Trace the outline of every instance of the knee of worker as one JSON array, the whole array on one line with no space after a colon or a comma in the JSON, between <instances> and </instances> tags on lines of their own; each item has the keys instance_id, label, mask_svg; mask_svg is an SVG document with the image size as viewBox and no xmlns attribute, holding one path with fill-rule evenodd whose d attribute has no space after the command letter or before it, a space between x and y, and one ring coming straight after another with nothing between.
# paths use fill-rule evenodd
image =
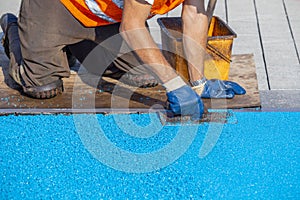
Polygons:
<instances>
[{"instance_id":1,"label":"knee of worker","mask_svg":"<svg viewBox=\"0 0 300 200\"><path fill-rule=\"evenodd\" d=\"M26 49L26 50L22 49L23 59L23 65L24 73L21 74L26 86L40 86L48 84L58 80L59 79L70 76L70 72L67 59L66 53L61 49L52 50L50 49L42 51Z\"/></svg>"}]
</instances>

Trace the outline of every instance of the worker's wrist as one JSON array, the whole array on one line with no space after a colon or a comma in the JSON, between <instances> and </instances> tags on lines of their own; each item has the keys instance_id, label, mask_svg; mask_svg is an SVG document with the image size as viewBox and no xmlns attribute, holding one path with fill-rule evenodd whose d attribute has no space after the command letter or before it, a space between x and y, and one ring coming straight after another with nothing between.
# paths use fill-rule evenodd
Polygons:
<instances>
[{"instance_id":1,"label":"worker's wrist","mask_svg":"<svg viewBox=\"0 0 300 200\"><path fill-rule=\"evenodd\" d=\"M192 87L197 86L204 85L207 81L206 77L203 76L202 78L195 81L190 81Z\"/></svg>"},{"instance_id":2,"label":"worker's wrist","mask_svg":"<svg viewBox=\"0 0 300 200\"><path fill-rule=\"evenodd\" d=\"M201 96L202 93L204 89L205 83L206 85L207 79L204 77L201 78L201 79L194 81L190 82L193 90L199 95Z\"/></svg>"},{"instance_id":3,"label":"worker's wrist","mask_svg":"<svg viewBox=\"0 0 300 200\"><path fill-rule=\"evenodd\" d=\"M176 77L170 80L163 84L163 86L167 91L168 92L173 91L181 87L186 85L186 84L183 79L179 76Z\"/></svg>"}]
</instances>

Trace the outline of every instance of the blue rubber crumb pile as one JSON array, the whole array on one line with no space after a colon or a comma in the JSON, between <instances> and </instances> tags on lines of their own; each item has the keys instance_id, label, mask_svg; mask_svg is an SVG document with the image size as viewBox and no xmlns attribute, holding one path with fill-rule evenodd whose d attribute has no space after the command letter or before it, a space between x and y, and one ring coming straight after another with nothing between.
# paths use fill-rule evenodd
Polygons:
<instances>
[{"instance_id":1,"label":"blue rubber crumb pile","mask_svg":"<svg viewBox=\"0 0 300 200\"><path fill-rule=\"evenodd\" d=\"M112 115L84 115L68 116L62 115L4 116L0 117L0 199L132 199L238 199L242 198L251 199L300 199L300 175L299 167L300 155L299 151L300 143L300 112L233 112L238 122L222 125L221 131L205 157L199 157L199 152L205 140L209 129L214 128L215 124L202 124L198 126L170 126L162 127L156 115L152 114ZM147 168L148 161L159 168ZM142 161L138 160L140 156L144 156ZM101 146L98 141L106 142Z\"/></svg>"}]
</instances>

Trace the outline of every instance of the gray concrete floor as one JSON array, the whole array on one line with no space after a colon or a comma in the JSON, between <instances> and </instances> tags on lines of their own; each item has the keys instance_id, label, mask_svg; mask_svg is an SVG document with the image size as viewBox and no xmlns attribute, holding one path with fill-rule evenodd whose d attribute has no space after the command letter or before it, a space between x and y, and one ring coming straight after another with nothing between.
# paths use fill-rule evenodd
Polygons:
<instances>
[{"instance_id":1,"label":"gray concrete floor","mask_svg":"<svg viewBox=\"0 0 300 200\"><path fill-rule=\"evenodd\" d=\"M258 82L262 103L262 107L269 108L277 108L300 109L300 60L299 56L300 52L300 0L219 0L216 7L215 15L220 17L237 33L238 37L234 40L233 49L233 54L238 54L253 53L255 57L256 69L258 78ZM10 12L18 14L19 7L21 0L13 0L7 1L1 0L0 14ZM152 34L156 42L161 45L159 25L155 21L161 16L157 16L149 20ZM180 16L181 8L179 7L164 16Z\"/></svg>"},{"instance_id":2,"label":"gray concrete floor","mask_svg":"<svg viewBox=\"0 0 300 200\"><path fill-rule=\"evenodd\" d=\"M18 14L19 9L21 2L21 0L11 0L7 1L5 0L1 0L0 3L0 14L2 15L4 13L10 12L16 14Z\"/></svg>"}]
</instances>

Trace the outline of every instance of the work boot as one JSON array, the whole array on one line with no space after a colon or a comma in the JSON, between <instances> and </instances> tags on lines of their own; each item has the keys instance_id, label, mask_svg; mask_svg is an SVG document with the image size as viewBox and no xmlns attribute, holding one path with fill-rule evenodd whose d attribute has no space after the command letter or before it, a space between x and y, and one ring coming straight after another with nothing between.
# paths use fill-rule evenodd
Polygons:
<instances>
[{"instance_id":1,"label":"work boot","mask_svg":"<svg viewBox=\"0 0 300 200\"><path fill-rule=\"evenodd\" d=\"M133 74L130 72L126 72L118 68L112 63L103 74L104 77L108 77L119 80L121 82L130 86L142 88L147 88L154 87L158 85L158 82L156 78L150 74Z\"/></svg>"},{"instance_id":2,"label":"work boot","mask_svg":"<svg viewBox=\"0 0 300 200\"><path fill-rule=\"evenodd\" d=\"M4 34L2 42L5 52L8 58L12 61L9 67L9 73L12 78L20 85L22 85L22 80L20 76L20 64L21 66L23 61L20 47L20 43L18 31L18 20L16 16L10 13L9 13L2 15L2 16L0 20L1 27L3 31Z\"/></svg>"},{"instance_id":3,"label":"work boot","mask_svg":"<svg viewBox=\"0 0 300 200\"><path fill-rule=\"evenodd\" d=\"M4 35L2 41L3 46L6 54L9 59L10 57L9 41L8 36L8 29L12 26L16 27L17 29L18 25L17 22L18 20L16 16L10 13L9 13L2 15L2 16L0 20L1 24L1 27L3 31ZM14 38L18 40L18 36L17 32L10 38ZM16 46L18 45L13 45ZM21 52L20 49L19 51Z\"/></svg>"},{"instance_id":4,"label":"work boot","mask_svg":"<svg viewBox=\"0 0 300 200\"><path fill-rule=\"evenodd\" d=\"M34 87L30 86L26 86L20 74L24 72L23 65L23 58L21 53L20 42L18 31L18 20L16 16L10 13L2 15L0 21L1 27L4 33L4 36L2 41L4 49L6 54L10 59L12 61L9 67L9 74L13 79L17 83L23 88L23 92L30 97L40 99L46 99L54 97L63 92L63 83L61 79L42 86L36 86Z\"/></svg>"}]
</instances>

